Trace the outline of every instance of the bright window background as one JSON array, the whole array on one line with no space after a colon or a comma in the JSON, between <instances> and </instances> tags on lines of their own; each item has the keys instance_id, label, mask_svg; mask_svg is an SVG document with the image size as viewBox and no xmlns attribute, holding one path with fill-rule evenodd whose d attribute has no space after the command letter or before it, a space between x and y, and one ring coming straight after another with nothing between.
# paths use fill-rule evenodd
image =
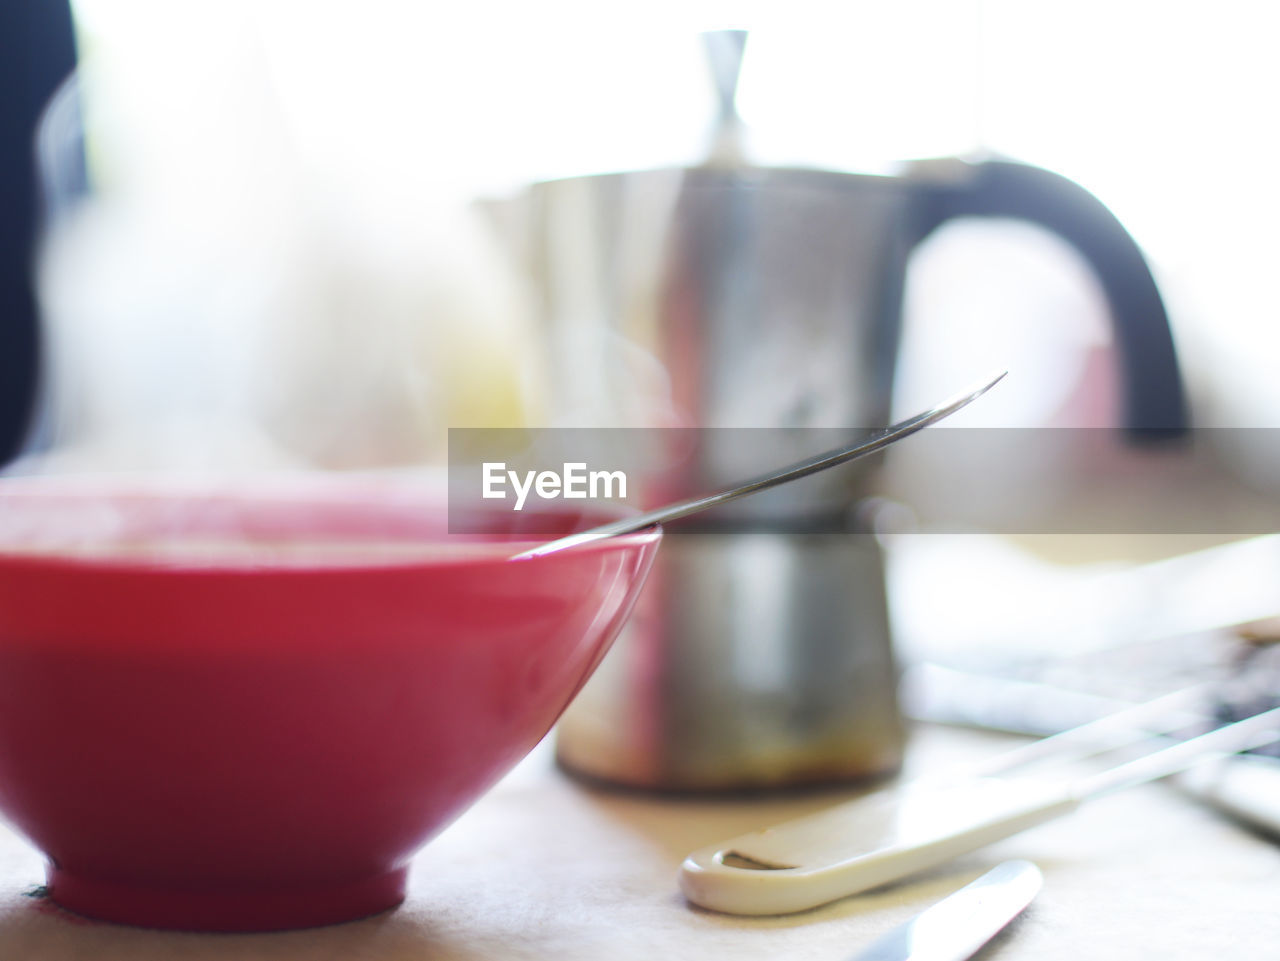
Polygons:
<instances>
[{"instance_id":1,"label":"bright window background","mask_svg":"<svg viewBox=\"0 0 1280 961\"><path fill-rule=\"evenodd\" d=\"M1280 333L1272 279L1280 252L1273 222L1280 214L1274 145L1280 74L1280 14L1270 2L919 0L892 3L424 4L410 2L169 4L153 0L77 0L86 49L96 57L112 109L132 116L139 157L106 176L163 178L177 164L186 183L205 166L210 178L234 169L237 143L260 137L263 152L300 158L312 182L387 208L426 184L468 194L508 190L527 179L697 161L706 145L713 103L696 31L727 25L752 29L738 100L758 159L882 173L907 158L994 151L1076 178L1111 207L1146 251L1165 291L1200 424L1280 425ZM972 225L949 231L921 251L910 288L911 342L899 403L933 398L933 383L990 367L995 343L1032 374L993 417L1019 422L1042 420L1070 397L1094 351L1106 343L1106 314L1082 267L1044 235ZM195 115L217 135L202 137Z\"/></svg>"}]
</instances>

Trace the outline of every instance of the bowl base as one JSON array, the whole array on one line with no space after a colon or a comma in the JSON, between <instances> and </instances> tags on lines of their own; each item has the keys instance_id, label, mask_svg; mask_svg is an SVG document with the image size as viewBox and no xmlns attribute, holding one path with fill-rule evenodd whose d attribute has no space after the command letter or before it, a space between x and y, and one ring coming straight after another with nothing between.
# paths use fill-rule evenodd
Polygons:
<instances>
[{"instance_id":1,"label":"bowl base","mask_svg":"<svg viewBox=\"0 0 1280 961\"><path fill-rule=\"evenodd\" d=\"M283 889L195 890L149 887L120 881L89 878L61 868L50 867L47 873L47 895L56 904L72 912L94 919L143 927L193 931L244 932L307 928L355 920L394 908L404 900L407 867L352 882L310 887Z\"/></svg>"}]
</instances>

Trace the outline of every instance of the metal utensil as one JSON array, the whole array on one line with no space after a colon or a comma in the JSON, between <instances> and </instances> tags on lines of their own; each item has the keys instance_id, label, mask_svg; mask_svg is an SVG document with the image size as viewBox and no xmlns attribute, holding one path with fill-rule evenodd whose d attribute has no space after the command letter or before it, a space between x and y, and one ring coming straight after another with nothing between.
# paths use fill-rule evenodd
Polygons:
<instances>
[{"instance_id":1,"label":"metal utensil","mask_svg":"<svg viewBox=\"0 0 1280 961\"><path fill-rule=\"evenodd\" d=\"M900 440L957 412L988 391L1008 374L1003 371L978 387L972 388L945 401L928 410L881 430L872 437L853 445L830 450L715 493L689 498L636 515L624 518L558 539L517 554L516 558L539 556L595 540L640 530L647 527L680 519L831 468L883 449Z\"/></svg>"},{"instance_id":2,"label":"metal utensil","mask_svg":"<svg viewBox=\"0 0 1280 961\"><path fill-rule=\"evenodd\" d=\"M1043 886L1042 874L1034 864L1022 859L1002 863L976 880L940 901L851 957L848 961L966 961L1025 909Z\"/></svg>"}]
</instances>

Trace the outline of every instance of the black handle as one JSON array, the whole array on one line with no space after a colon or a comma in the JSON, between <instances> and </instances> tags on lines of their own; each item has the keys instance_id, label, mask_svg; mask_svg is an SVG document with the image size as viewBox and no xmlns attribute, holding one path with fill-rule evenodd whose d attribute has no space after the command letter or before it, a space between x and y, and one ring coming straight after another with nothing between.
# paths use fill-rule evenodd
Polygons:
<instances>
[{"instance_id":1,"label":"black handle","mask_svg":"<svg viewBox=\"0 0 1280 961\"><path fill-rule=\"evenodd\" d=\"M70 8L66 0L8 0L0 4L0 83L6 94L0 101L0 466L19 452L26 437L34 407L40 352L37 311L31 276L37 217L37 183L32 146L39 114L56 87L76 65Z\"/></svg>"},{"instance_id":2,"label":"black handle","mask_svg":"<svg viewBox=\"0 0 1280 961\"><path fill-rule=\"evenodd\" d=\"M1111 307L1115 335L1124 369L1125 425L1133 436L1149 439L1184 433L1188 422L1185 395L1165 307L1150 270L1135 241L1105 205L1075 182L1037 167L1005 161L992 161L969 165L964 176L925 186L918 240L922 240L946 220L969 216L1016 218L1045 227L1071 244L1085 259L1098 278Z\"/></svg>"}]
</instances>

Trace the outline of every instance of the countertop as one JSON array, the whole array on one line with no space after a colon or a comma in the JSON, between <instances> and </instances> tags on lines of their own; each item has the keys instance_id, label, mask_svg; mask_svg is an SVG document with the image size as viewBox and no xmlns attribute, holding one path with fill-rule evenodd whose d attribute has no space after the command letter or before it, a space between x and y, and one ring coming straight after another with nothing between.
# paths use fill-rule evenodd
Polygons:
<instances>
[{"instance_id":1,"label":"countertop","mask_svg":"<svg viewBox=\"0 0 1280 961\"><path fill-rule=\"evenodd\" d=\"M70 915L39 896L43 859L19 837L0 825L0 959L7 961L242 961L404 961L428 959L602 959L709 958L841 961L880 934L1007 858L1028 858L1045 874L1045 887L1031 907L982 952L989 961L1159 958L1163 961L1223 957L1272 958L1280 941L1280 846L1159 783L1091 802L1078 812L903 883L796 916L754 919L727 917L694 908L677 892L675 870L685 854L698 847L823 807L858 793L849 789L729 800L663 799L584 786L556 770L546 741L491 792L418 855L412 867L409 897L400 909L357 922L306 931L247 935L182 934L103 924ZM997 752L1018 741L1007 736L922 725L913 732L907 769L918 772Z\"/></svg>"}]
</instances>

